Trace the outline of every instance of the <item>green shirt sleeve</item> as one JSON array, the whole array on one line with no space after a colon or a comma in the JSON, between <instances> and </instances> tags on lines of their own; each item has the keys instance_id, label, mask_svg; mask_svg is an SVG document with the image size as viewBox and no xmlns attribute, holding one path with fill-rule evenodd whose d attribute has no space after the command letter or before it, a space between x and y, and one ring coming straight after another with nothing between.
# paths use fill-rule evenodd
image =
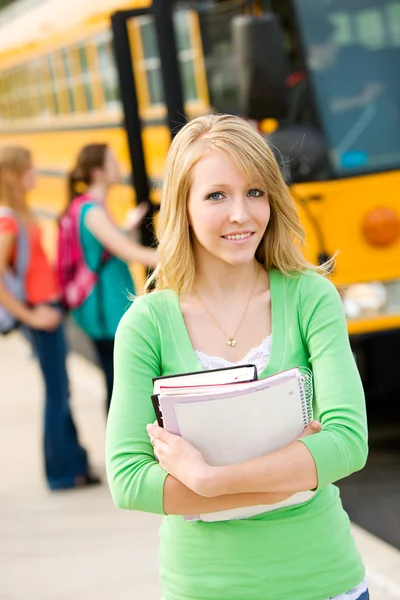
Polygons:
<instances>
[{"instance_id":1,"label":"green shirt sleeve","mask_svg":"<svg viewBox=\"0 0 400 600\"><path fill-rule=\"evenodd\" d=\"M340 296L331 282L324 278L315 274L305 274L301 283L299 309L303 334L309 353L309 360L313 370L314 388L314 415L323 425L320 433L299 440L308 447L315 461L318 475L318 490L359 470L365 465L368 452L367 439L367 424L364 394L359 374L350 346L344 313Z\"/></svg>"},{"instance_id":2,"label":"green shirt sleeve","mask_svg":"<svg viewBox=\"0 0 400 600\"><path fill-rule=\"evenodd\" d=\"M114 356L114 386L106 433L106 466L109 485L114 502L120 508L163 514L163 493L164 483L167 473L161 468L156 460L146 429L147 424L154 422L155 416L151 400L152 388L152 378L160 375L160 343L157 326L146 296L137 299L121 320L116 334Z\"/></svg>"}]
</instances>

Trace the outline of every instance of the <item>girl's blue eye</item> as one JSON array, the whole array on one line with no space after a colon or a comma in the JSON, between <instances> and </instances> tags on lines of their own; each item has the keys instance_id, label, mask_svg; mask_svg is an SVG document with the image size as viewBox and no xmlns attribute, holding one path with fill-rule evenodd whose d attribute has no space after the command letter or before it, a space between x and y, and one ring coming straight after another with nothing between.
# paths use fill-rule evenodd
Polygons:
<instances>
[{"instance_id":1,"label":"girl's blue eye","mask_svg":"<svg viewBox=\"0 0 400 600\"><path fill-rule=\"evenodd\" d=\"M222 197L222 193L220 192L215 192L211 194L210 194L205 198L208 199L216 201L221 199Z\"/></svg>"},{"instance_id":2,"label":"girl's blue eye","mask_svg":"<svg viewBox=\"0 0 400 600\"><path fill-rule=\"evenodd\" d=\"M257 189L252 189L248 191L248 196L253 197L259 197L264 195L264 194L261 190Z\"/></svg>"}]
</instances>

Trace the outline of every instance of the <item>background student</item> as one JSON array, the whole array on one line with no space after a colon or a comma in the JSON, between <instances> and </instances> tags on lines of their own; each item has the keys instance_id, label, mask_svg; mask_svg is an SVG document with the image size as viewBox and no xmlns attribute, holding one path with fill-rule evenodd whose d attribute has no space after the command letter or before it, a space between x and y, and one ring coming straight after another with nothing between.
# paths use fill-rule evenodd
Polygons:
<instances>
[{"instance_id":1,"label":"background student","mask_svg":"<svg viewBox=\"0 0 400 600\"><path fill-rule=\"evenodd\" d=\"M83 196L84 201L79 220L80 237L85 260L90 269L98 273L98 281L93 291L82 305L72 312L76 324L92 339L106 381L107 389L107 411L110 404L113 385L113 360L114 338L118 323L129 305L136 289L127 263L137 262L149 267L155 266L157 258L155 250L143 246L132 239L114 223L107 210L107 196L111 187L120 182L121 172L114 153L106 144L92 144L83 148L78 155L76 164L69 176L69 203ZM140 207L131 220L131 230L135 231L145 213Z\"/></svg>"},{"instance_id":2,"label":"background student","mask_svg":"<svg viewBox=\"0 0 400 600\"><path fill-rule=\"evenodd\" d=\"M79 442L69 402L69 387L66 366L66 344L63 321L63 314L59 304L60 297L53 270L48 261L42 247L40 230L27 204L27 194L35 185L34 167L29 150L19 146L0 147L0 207L5 208L0 214L0 304L23 325L32 343L39 362L45 385L44 420L44 458L45 472L48 485L52 490L79 487L100 483L100 479L91 473L86 452ZM3 280L5 270L15 267L19 236L25 233L28 239L28 261L24 279L25 297L22 301L10 293Z\"/></svg>"}]
</instances>

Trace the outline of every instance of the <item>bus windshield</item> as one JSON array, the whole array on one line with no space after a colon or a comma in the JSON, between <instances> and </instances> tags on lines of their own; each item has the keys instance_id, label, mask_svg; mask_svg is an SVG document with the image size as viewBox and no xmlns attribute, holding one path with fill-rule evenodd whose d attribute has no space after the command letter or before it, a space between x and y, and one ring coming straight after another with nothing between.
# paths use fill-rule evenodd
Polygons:
<instances>
[{"instance_id":1,"label":"bus windshield","mask_svg":"<svg viewBox=\"0 0 400 600\"><path fill-rule=\"evenodd\" d=\"M313 90L318 114L328 143L332 166L337 176L376 172L400 167L400 0L294 0L303 41L311 86Z\"/></svg>"}]
</instances>

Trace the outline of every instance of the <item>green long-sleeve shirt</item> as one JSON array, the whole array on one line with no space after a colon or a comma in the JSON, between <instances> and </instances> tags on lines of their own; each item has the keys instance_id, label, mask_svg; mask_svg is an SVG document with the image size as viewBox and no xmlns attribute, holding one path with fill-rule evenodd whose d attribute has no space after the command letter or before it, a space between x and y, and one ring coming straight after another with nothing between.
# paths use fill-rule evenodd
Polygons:
<instances>
[{"instance_id":1,"label":"green long-sleeve shirt","mask_svg":"<svg viewBox=\"0 0 400 600\"><path fill-rule=\"evenodd\" d=\"M267 367L259 374L260 378L297 366L311 367L314 378L314 416L322 422L323 432L302 439L314 458L318 474L318 493L306 504L281 509L248 519L218 523L188 522L178 516L167 516L162 524L160 560L162 588L165 600L321 600L350 590L364 578L364 568L351 536L349 520L341 505L338 488L332 483L364 467L367 454L367 432L364 395L350 347L340 298L333 284L311 271L289 279L273 268L270 272L272 318L272 349ZM107 430L107 472L112 495L118 507L163 514L163 489L166 473L157 463L146 430L146 425L155 419L151 401L152 377L201 369L187 332L177 296L172 291L162 291L138 298L124 316L117 331L115 351L115 382Z\"/></svg>"}]
</instances>

